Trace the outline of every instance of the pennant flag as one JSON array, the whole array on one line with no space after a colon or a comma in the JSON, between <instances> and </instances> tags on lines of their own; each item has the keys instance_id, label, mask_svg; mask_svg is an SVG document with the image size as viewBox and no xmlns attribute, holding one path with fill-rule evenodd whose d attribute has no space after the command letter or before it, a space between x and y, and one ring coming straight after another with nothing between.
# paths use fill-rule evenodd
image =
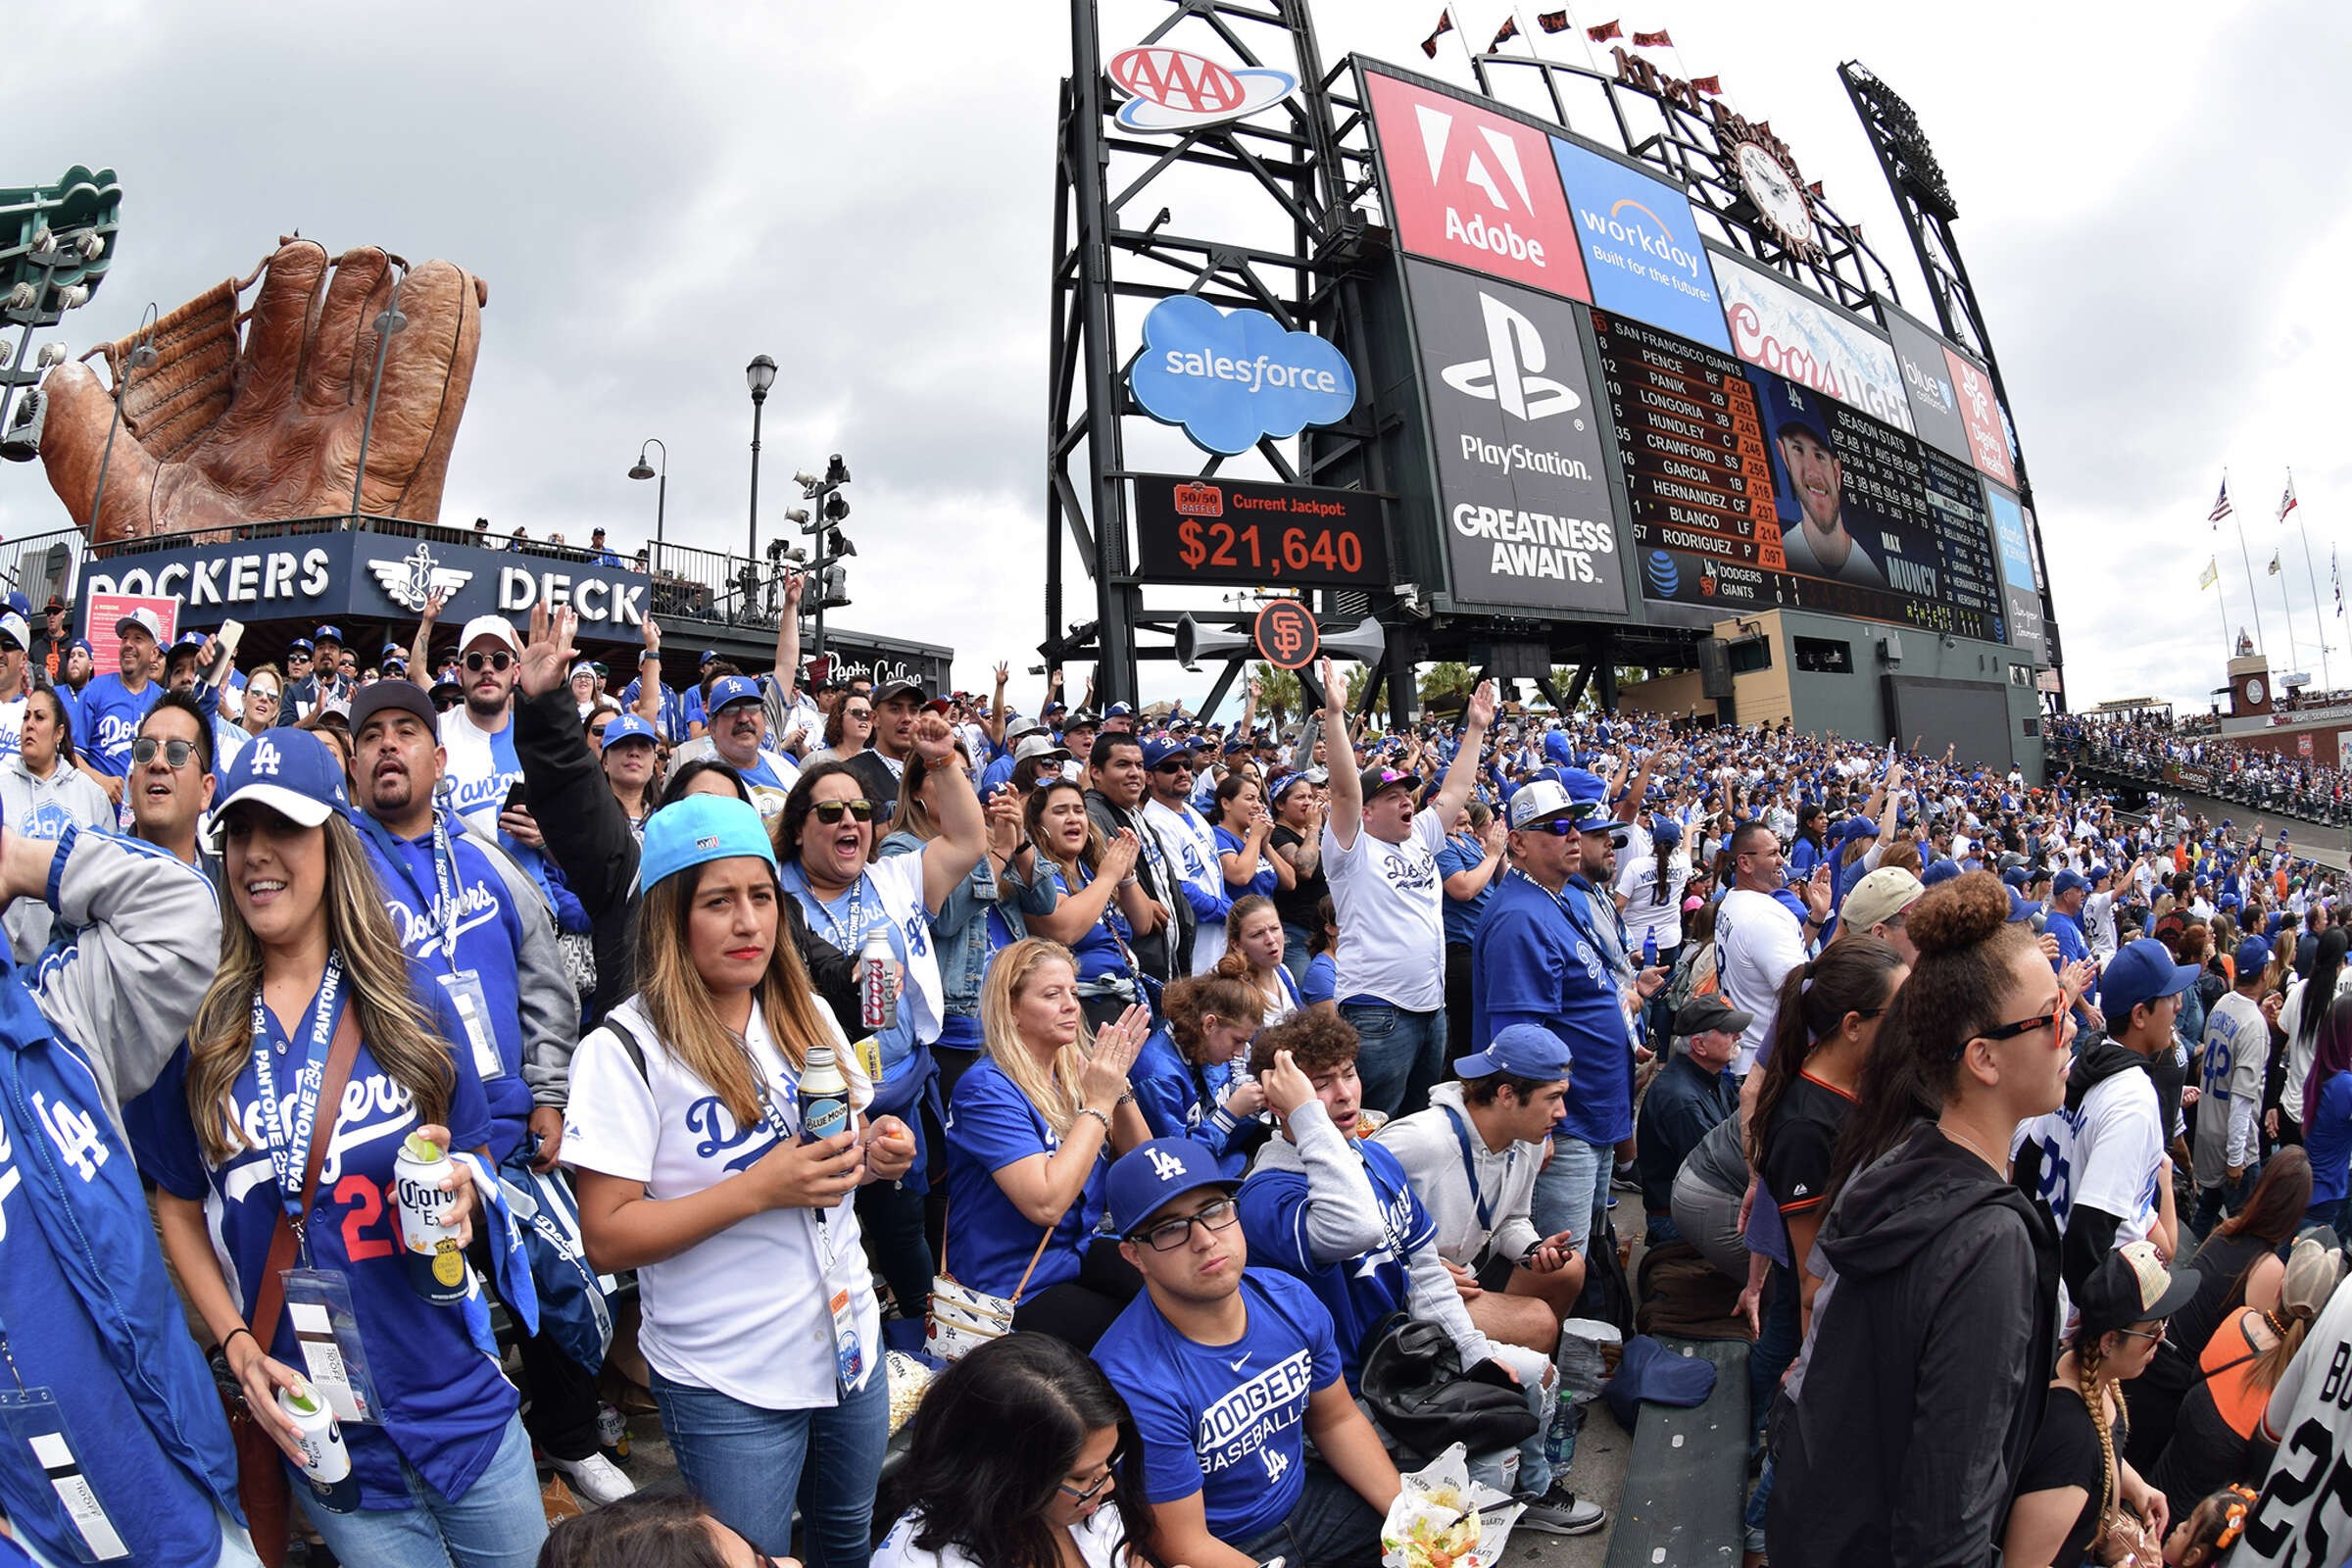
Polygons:
<instances>
[{"instance_id":1,"label":"pennant flag","mask_svg":"<svg viewBox=\"0 0 2352 1568\"><path fill-rule=\"evenodd\" d=\"M2276 550L2267 569L2267 574L2278 575L2281 569L2279 556Z\"/></svg>"},{"instance_id":2,"label":"pennant flag","mask_svg":"<svg viewBox=\"0 0 2352 1568\"><path fill-rule=\"evenodd\" d=\"M1809 183L1806 188L1809 195L1818 200L1824 198L1824 189L1823 182L1819 180Z\"/></svg>"},{"instance_id":3,"label":"pennant flag","mask_svg":"<svg viewBox=\"0 0 2352 1568\"><path fill-rule=\"evenodd\" d=\"M1504 44L1519 34L1518 22L1515 16L1504 22L1490 44L1488 53L1493 54L1500 51Z\"/></svg>"},{"instance_id":4,"label":"pennant flag","mask_svg":"<svg viewBox=\"0 0 2352 1568\"><path fill-rule=\"evenodd\" d=\"M1545 33L1555 34L1567 30L1571 24L1569 13L1563 10L1549 13L1539 13L1538 17L1539 24Z\"/></svg>"},{"instance_id":5,"label":"pennant flag","mask_svg":"<svg viewBox=\"0 0 2352 1568\"><path fill-rule=\"evenodd\" d=\"M2217 528L2220 521L2231 515L2233 509L2227 492L2227 479L2225 475L2215 504L2209 517L2209 522Z\"/></svg>"},{"instance_id":6,"label":"pennant flag","mask_svg":"<svg viewBox=\"0 0 2352 1568\"><path fill-rule=\"evenodd\" d=\"M1661 29L1653 32L1635 32L1632 36L1632 41L1636 47L1646 48L1669 48L1674 45L1668 30Z\"/></svg>"},{"instance_id":7,"label":"pennant flag","mask_svg":"<svg viewBox=\"0 0 2352 1568\"><path fill-rule=\"evenodd\" d=\"M1695 91L1703 95L1720 96L1723 90L1720 83L1720 77L1715 74L1691 79L1689 85Z\"/></svg>"},{"instance_id":8,"label":"pennant flag","mask_svg":"<svg viewBox=\"0 0 2352 1568\"><path fill-rule=\"evenodd\" d=\"M2198 582L2200 591L2214 586L2218 581L2218 560L2210 557L2208 564L2200 575Z\"/></svg>"},{"instance_id":9,"label":"pennant flag","mask_svg":"<svg viewBox=\"0 0 2352 1568\"><path fill-rule=\"evenodd\" d=\"M1434 31L1422 41L1421 47L1426 57L1434 59L1438 52L1438 40L1452 29L1455 24L1449 8L1442 13L1440 22Z\"/></svg>"},{"instance_id":10,"label":"pennant flag","mask_svg":"<svg viewBox=\"0 0 2352 1568\"><path fill-rule=\"evenodd\" d=\"M2293 485L2290 468L2287 475L2285 491L2278 512L2278 520L2282 522L2298 504Z\"/></svg>"},{"instance_id":11,"label":"pennant flag","mask_svg":"<svg viewBox=\"0 0 2352 1568\"><path fill-rule=\"evenodd\" d=\"M1624 36L1619 22L1612 21L1604 24L1587 28L1588 36L1592 43L1604 42Z\"/></svg>"},{"instance_id":12,"label":"pennant flag","mask_svg":"<svg viewBox=\"0 0 2352 1568\"><path fill-rule=\"evenodd\" d=\"M2331 572L2331 580L2338 617L2344 619L2345 612L2343 593L2335 549L2331 547L2330 555Z\"/></svg>"}]
</instances>

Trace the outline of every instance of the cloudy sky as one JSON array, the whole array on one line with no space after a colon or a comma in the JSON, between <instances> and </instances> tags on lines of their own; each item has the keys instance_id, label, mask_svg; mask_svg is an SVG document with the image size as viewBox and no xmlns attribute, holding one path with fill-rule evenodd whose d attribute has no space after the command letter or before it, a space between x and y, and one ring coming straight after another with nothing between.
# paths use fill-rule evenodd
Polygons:
<instances>
[{"instance_id":1,"label":"cloudy sky","mask_svg":"<svg viewBox=\"0 0 2352 1568\"><path fill-rule=\"evenodd\" d=\"M75 352L255 264L283 232L458 262L490 281L479 364L442 515L580 538L601 522L624 548L652 534L655 487L624 478L645 436L668 443L670 539L738 550L744 539L750 412L741 367L763 351L784 367L763 430L771 524L793 466L843 451L856 474L851 626L955 645L959 684L981 686L994 658L1026 665L1041 632L1047 290L1056 82L1068 66L1067 8L1035 0L777 5L417 3L397 9L96 0L13 21L14 96L6 183L52 180L72 162L114 166L125 191L121 254L99 298L66 326ZM2352 174L2335 110L2352 45L2352 8L2316 4L1894 6L1839 0L1789 8L1675 0L1616 12L1585 0L1576 20L1671 28L1689 74L1719 74L1743 112L1768 119L1845 216L1861 219L1916 315L1932 314L1835 66L1859 58L1914 104L1947 173L2034 483L2077 704L2148 692L2188 703L2219 683L2223 616L2196 579L2218 545L2231 628L2252 620L2236 532L2205 523L2225 465L2245 530L2275 670L2294 662L2278 589L2290 583L2300 662L2320 672L2299 535L2271 521L2291 464L2324 597L2352 491L2344 377L2352 332L2334 297L2352 238ZM1420 58L1441 0L1321 0L1316 16L1326 61L1358 51L1468 80L1460 51ZM0 533L17 538L65 520L35 466L0 468ZM1127 43L1160 9L1154 0L1103 0L1105 52ZM1461 0L1462 30L1482 42L1510 10L1502 0ZM2329 615L2338 683L2352 683L2345 625ZM2288 575L2263 570L2284 543Z\"/></svg>"}]
</instances>

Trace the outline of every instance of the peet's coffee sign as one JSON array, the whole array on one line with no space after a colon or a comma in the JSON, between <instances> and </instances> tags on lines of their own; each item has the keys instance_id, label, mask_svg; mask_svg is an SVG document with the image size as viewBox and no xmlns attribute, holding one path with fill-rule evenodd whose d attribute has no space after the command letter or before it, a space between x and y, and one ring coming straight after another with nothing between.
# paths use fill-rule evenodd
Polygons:
<instances>
[{"instance_id":1,"label":"peet's coffee sign","mask_svg":"<svg viewBox=\"0 0 2352 1568\"><path fill-rule=\"evenodd\" d=\"M643 573L577 561L369 533L349 533L160 550L88 561L79 587L84 605L92 594L155 595L179 600L181 626L208 629L226 619L319 618L401 619L416 616L436 588L446 596L442 619L453 624L482 612L518 617L539 605L572 608L588 627L612 633L643 624L651 582Z\"/></svg>"}]
</instances>

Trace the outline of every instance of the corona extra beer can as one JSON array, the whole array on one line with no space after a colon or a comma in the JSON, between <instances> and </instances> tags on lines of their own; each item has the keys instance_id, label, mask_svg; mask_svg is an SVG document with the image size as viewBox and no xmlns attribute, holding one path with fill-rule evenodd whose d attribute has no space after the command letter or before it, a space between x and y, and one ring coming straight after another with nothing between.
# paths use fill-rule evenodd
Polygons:
<instances>
[{"instance_id":1,"label":"corona extra beer can","mask_svg":"<svg viewBox=\"0 0 2352 1568\"><path fill-rule=\"evenodd\" d=\"M276 1396L279 1407L296 1426L303 1454L302 1469L313 1500L335 1513L347 1513L359 1506L359 1491L339 1425L327 1403L307 1387L299 1391L281 1386Z\"/></svg>"},{"instance_id":2,"label":"corona extra beer can","mask_svg":"<svg viewBox=\"0 0 2352 1568\"><path fill-rule=\"evenodd\" d=\"M393 1167L405 1270L412 1286L427 1300L439 1305L455 1304L466 1295L466 1266L460 1247L458 1227L441 1223L435 1218L451 1201L451 1195L442 1191L441 1185L455 1167L443 1151L416 1133L405 1138Z\"/></svg>"}]
</instances>

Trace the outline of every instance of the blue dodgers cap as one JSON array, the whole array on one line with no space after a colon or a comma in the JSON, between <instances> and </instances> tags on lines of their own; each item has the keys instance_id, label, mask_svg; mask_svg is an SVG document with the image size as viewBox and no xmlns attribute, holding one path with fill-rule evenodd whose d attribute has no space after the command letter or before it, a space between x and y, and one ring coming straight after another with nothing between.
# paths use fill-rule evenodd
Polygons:
<instances>
[{"instance_id":1,"label":"blue dodgers cap","mask_svg":"<svg viewBox=\"0 0 2352 1568\"><path fill-rule=\"evenodd\" d=\"M297 636L289 641L288 646L289 655L297 651L306 654L314 652L314 645L309 638Z\"/></svg>"},{"instance_id":2,"label":"blue dodgers cap","mask_svg":"<svg viewBox=\"0 0 2352 1568\"><path fill-rule=\"evenodd\" d=\"M6 608L20 615L29 618L32 612L31 603L27 595L20 590L11 590L6 597Z\"/></svg>"},{"instance_id":3,"label":"blue dodgers cap","mask_svg":"<svg viewBox=\"0 0 2352 1568\"><path fill-rule=\"evenodd\" d=\"M334 641L340 647L343 642L343 636L339 628L331 623L318 626L313 635L317 641Z\"/></svg>"},{"instance_id":4,"label":"blue dodgers cap","mask_svg":"<svg viewBox=\"0 0 2352 1568\"><path fill-rule=\"evenodd\" d=\"M1133 708L1125 702L1114 702L1105 709L1104 712L1106 717L1131 717L1134 711Z\"/></svg>"},{"instance_id":5,"label":"blue dodgers cap","mask_svg":"<svg viewBox=\"0 0 2352 1568\"><path fill-rule=\"evenodd\" d=\"M2239 982L2243 983L2250 971L2258 971L2268 966L2273 956L2271 945L2262 936L2249 936L2240 943L2235 952L2235 970Z\"/></svg>"},{"instance_id":6,"label":"blue dodgers cap","mask_svg":"<svg viewBox=\"0 0 2352 1568\"><path fill-rule=\"evenodd\" d=\"M1607 785L1597 775L1580 767L1558 769L1558 782L1572 804L1576 826L1582 832L1602 832L1610 826L1612 820L1606 807Z\"/></svg>"},{"instance_id":7,"label":"blue dodgers cap","mask_svg":"<svg viewBox=\"0 0 2352 1568\"><path fill-rule=\"evenodd\" d=\"M1191 741L1175 737L1154 737L1145 741L1142 747L1144 764L1148 770L1156 769L1172 759L1192 756L1197 750Z\"/></svg>"},{"instance_id":8,"label":"blue dodgers cap","mask_svg":"<svg viewBox=\"0 0 2352 1568\"><path fill-rule=\"evenodd\" d=\"M211 809L209 831L216 848L223 840L228 809L243 802L265 807L305 828L322 825L329 816L350 810L341 756L316 734L289 725L267 729L240 750L220 778L220 794Z\"/></svg>"},{"instance_id":9,"label":"blue dodgers cap","mask_svg":"<svg viewBox=\"0 0 2352 1568\"><path fill-rule=\"evenodd\" d=\"M69 653L77 650L94 658L94 647L87 638L75 638L69 645Z\"/></svg>"},{"instance_id":10,"label":"blue dodgers cap","mask_svg":"<svg viewBox=\"0 0 2352 1568\"><path fill-rule=\"evenodd\" d=\"M1111 1232L1126 1237L1164 1204L1206 1186L1232 1191L1240 1182L1221 1174L1215 1156L1201 1145L1185 1138L1166 1137L1148 1141L1121 1156L1111 1167L1106 1181L1107 1218Z\"/></svg>"},{"instance_id":11,"label":"blue dodgers cap","mask_svg":"<svg viewBox=\"0 0 2352 1568\"><path fill-rule=\"evenodd\" d=\"M2031 878L2029 868L2023 865L2015 865L2002 870L1998 873L2001 881L2012 890L2022 890L2030 885Z\"/></svg>"},{"instance_id":12,"label":"blue dodgers cap","mask_svg":"<svg viewBox=\"0 0 2352 1568\"><path fill-rule=\"evenodd\" d=\"M1486 1049L1454 1060L1456 1075L1467 1080L1498 1073L1549 1082L1569 1078L1573 1054L1567 1044L1549 1030L1530 1022L1503 1027Z\"/></svg>"},{"instance_id":13,"label":"blue dodgers cap","mask_svg":"<svg viewBox=\"0 0 2352 1568\"><path fill-rule=\"evenodd\" d=\"M638 713L625 713L611 720L604 731L601 751L607 751L619 742L635 739L658 745L659 738L652 724Z\"/></svg>"},{"instance_id":14,"label":"blue dodgers cap","mask_svg":"<svg viewBox=\"0 0 2352 1568\"><path fill-rule=\"evenodd\" d=\"M706 705L706 711L713 716L727 707L740 702L761 702L761 695L757 681L751 677L738 675L722 677L712 684Z\"/></svg>"},{"instance_id":15,"label":"blue dodgers cap","mask_svg":"<svg viewBox=\"0 0 2352 1568\"><path fill-rule=\"evenodd\" d=\"M711 860L753 856L775 867L774 853L759 811L748 802L736 796L691 795L654 812L645 824L639 871L640 888L648 891L671 875Z\"/></svg>"},{"instance_id":16,"label":"blue dodgers cap","mask_svg":"<svg viewBox=\"0 0 2352 1568\"><path fill-rule=\"evenodd\" d=\"M2125 945L2108 964L2099 983L2098 1006L2108 1019L2111 1030L2121 1027L2133 1006L2181 993L2198 978L2198 966L2176 963L2164 946L2152 938L2142 938Z\"/></svg>"},{"instance_id":17,"label":"blue dodgers cap","mask_svg":"<svg viewBox=\"0 0 2352 1568\"><path fill-rule=\"evenodd\" d=\"M702 655L699 662L700 665L707 665L719 658L719 654L714 650L706 650Z\"/></svg>"}]
</instances>

